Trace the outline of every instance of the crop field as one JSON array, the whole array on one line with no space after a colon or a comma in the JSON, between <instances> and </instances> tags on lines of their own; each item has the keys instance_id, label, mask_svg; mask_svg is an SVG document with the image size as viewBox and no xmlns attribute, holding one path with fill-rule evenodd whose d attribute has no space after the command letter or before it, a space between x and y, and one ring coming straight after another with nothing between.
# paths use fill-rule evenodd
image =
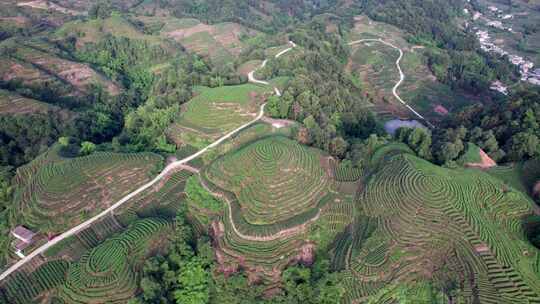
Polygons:
<instances>
[{"instance_id":1,"label":"crop field","mask_svg":"<svg viewBox=\"0 0 540 304\"><path fill-rule=\"evenodd\" d=\"M14 304L25 304L32 303L34 298L35 298L45 291L55 288L63 283L69 266L69 262L62 260L53 260L43 264L31 273L19 272L16 273L3 284L3 293L8 302ZM0 302L2 300L0 296Z\"/></svg>"},{"instance_id":2,"label":"crop field","mask_svg":"<svg viewBox=\"0 0 540 304\"><path fill-rule=\"evenodd\" d=\"M400 64L406 76L404 81L397 91L401 97L415 107L421 114L430 117L437 117L446 115L448 111L455 111L469 104L472 97L464 95L461 91L452 90L447 86L437 81L427 66L423 47L409 44L404 38L403 32L394 26L374 21L364 16L355 17L355 26L349 35L349 41L364 39L382 39L395 45L403 50L404 54ZM395 62L399 55L398 51L379 42L365 42L352 47L352 53L349 63L349 70L360 79L363 89L369 92L378 102L377 106L378 112L390 111L399 116L409 114L400 105L392 94L392 88L400 78Z\"/></svg>"},{"instance_id":3,"label":"crop field","mask_svg":"<svg viewBox=\"0 0 540 304\"><path fill-rule=\"evenodd\" d=\"M25 180L21 173L21 181L26 181L16 192L15 202L17 209L15 216L28 226L42 232L57 233L82 221L101 210L107 207L123 196L149 180L151 176L148 172L154 171L162 163L162 158L158 155L146 153L138 154L126 154L104 153L97 152L89 156L46 163L38 168L34 169L30 167L25 170L33 170L34 173Z\"/></svg>"},{"instance_id":4,"label":"crop field","mask_svg":"<svg viewBox=\"0 0 540 304\"><path fill-rule=\"evenodd\" d=\"M212 141L230 131L255 118L259 111L259 107L264 101L265 95L270 89L251 84L243 84L245 85L227 86L215 88L200 87L195 97L185 105L185 110L177 122L170 127L168 134L179 146L185 143L189 143L197 148L202 148Z\"/></svg>"},{"instance_id":5,"label":"crop field","mask_svg":"<svg viewBox=\"0 0 540 304\"><path fill-rule=\"evenodd\" d=\"M0 90L0 115L21 115L37 113L46 113L49 111L57 111L61 110L58 107L52 106L46 103L38 101L34 99L24 97L5 90ZM68 111L64 111L65 115L70 115Z\"/></svg>"},{"instance_id":6,"label":"crop field","mask_svg":"<svg viewBox=\"0 0 540 304\"><path fill-rule=\"evenodd\" d=\"M155 187L150 188L125 205L121 207L115 212L123 225L127 225L140 217L156 216L173 218L181 204L185 202L186 196L185 191L186 181L194 174L186 170L182 170L173 173L165 180Z\"/></svg>"},{"instance_id":7,"label":"crop field","mask_svg":"<svg viewBox=\"0 0 540 304\"><path fill-rule=\"evenodd\" d=\"M102 243L108 238L126 228L132 221L128 223L122 223L118 216L109 215L96 222L92 225L76 235L66 239L44 252L43 256L48 259L53 259L60 258L67 259L71 261L76 261L89 250Z\"/></svg>"},{"instance_id":8,"label":"crop field","mask_svg":"<svg viewBox=\"0 0 540 304\"><path fill-rule=\"evenodd\" d=\"M217 242L216 252L222 271L227 272L240 267L246 268L250 274L265 282L276 284L279 280L281 271L289 264L295 262L309 264L312 258L312 249L319 246L324 247L328 246L335 235L350 223L359 174L348 172L343 174L349 182L341 182L334 180L330 159L324 156L321 151L301 145L283 136L274 135L247 142L240 148L219 157L201 171L201 182L208 191L226 202L228 206L222 216L212 222L212 232Z\"/></svg>"},{"instance_id":9,"label":"crop field","mask_svg":"<svg viewBox=\"0 0 540 304\"><path fill-rule=\"evenodd\" d=\"M329 179L321 165L321 155L295 142L283 137L272 137L260 141L225 156L212 164L208 171L207 177L215 184L234 193L237 197L244 216L249 223L261 225L274 223L294 216L307 209L313 208L321 198L329 183Z\"/></svg>"},{"instance_id":10,"label":"crop field","mask_svg":"<svg viewBox=\"0 0 540 304\"><path fill-rule=\"evenodd\" d=\"M167 238L162 236L169 232L170 222L160 218L146 218L137 220L121 233L107 239L99 244L95 244L84 252L77 259L70 262L63 259L53 259L30 271L19 271L2 284L2 293L9 303L19 304L37 303L46 291L53 298L52 303L82 303L86 304L111 303L124 303L135 295L138 289L139 271L145 256L160 242L155 241ZM87 238L88 236L77 235L78 238Z\"/></svg>"},{"instance_id":11,"label":"crop field","mask_svg":"<svg viewBox=\"0 0 540 304\"><path fill-rule=\"evenodd\" d=\"M58 49L50 43L39 39L28 40L30 41L12 40L3 43L14 49L11 59L3 58L0 70L1 77L4 81L17 80L21 81L26 85L49 83L49 85L58 88L65 87L65 96L78 95L85 93L90 85L97 83L101 85L112 95L117 95L120 91L120 86L94 70L88 65L68 60L63 58L62 51Z\"/></svg>"},{"instance_id":12,"label":"crop field","mask_svg":"<svg viewBox=\"0 0 540 304\"><path fill-rule=\"evenodd\" d=\"M530 160L525 162L495 167L488 170L487 173L493 176L498 178L514 188L519 190L525 193L530 193L534 186L537 181L538 176L540 176L540 161Z\"/></svg>"},{"instance_id":13,"label":"crop field","mask_svg":"<svg viewBox=\"0 0 540 304\"><path fill-rule=\"evenodd\" d=\"M87 43L94 43L105 37L108 34L118 37L126 37L132 39L143 40L156 45L162 41L158 36L146 35L133 26L129 21L122 17L118 16L113 16L108 18L102 19L100 18L87 21L73 21L65 24L55 32L55 35L61 38L64 38L77 32L78 37L76 46L78 49L83 47Z\"/></svg>"},{"instance_id":14,"label":"crop field","mask_svg":"<svg viewBox=\"0 0 540 304\"><path fill-rule=\"evenodd\" d=\"M65 283L59 288L58 297L66 303L123 303L133 297L138 287L138 275L136 270L150 246L152 239L156 237L157 233L163 232L169 225L167 221L160 219L145 219L136 222L120 235L109 239L100 245L94 248L81 257L81 259L70 266L67 274Z\"/></svg>"},{"instance_id":15,"label":"crop field","mask_svg":"<svg viewBox=\"0 0 540 304\"><path fill-rule=\"evenodd\" d=\"M257 32L249 29L239 24L230 22L219 23L210 25L203 23L198 20L189 18L159 17L139 17L139 20L146 24L150 28L155 29L163 38L175 40L188 50L204 57L210 58L212 62L218 65L224 65L234 61L245 47L245 43L240 39L244 36L254 36Z\"/></svg>"},{"instance_id":16,"label":"crop field","mask_svg":"<svg viewBox=\"0 0 540 304\"><path fill-rule=\"evenodd\" d=\"M361 210L354 229L350 229L335 244L334 254L335 268L346 270L347 303L359 299L377 299L377 303L396 303L400 292L422 292L422 282L440 279L439 265L445 265L450 276L443 279L458 285L456 300L461 303L540 303L540 287L538 263L540 253L525 239L521 219L533 213L532 202L528 196L508 186L504 182L478 170L462 169L452 170L438 167L407 153L394 153L387 149L382 161L371 164L379 169L368 176L358 200ZM410 282L395 289L388 287L390 282ZM377 223L374 227L368 222Z\"/></svg>"}]
</instances>

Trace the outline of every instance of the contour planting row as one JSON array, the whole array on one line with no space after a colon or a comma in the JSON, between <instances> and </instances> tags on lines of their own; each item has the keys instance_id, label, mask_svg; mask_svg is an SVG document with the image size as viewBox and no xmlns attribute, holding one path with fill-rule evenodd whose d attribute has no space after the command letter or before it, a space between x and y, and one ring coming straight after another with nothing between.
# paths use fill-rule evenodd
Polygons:
<instances>
[{"instance_id":1,"label":"contour planting row","mask_svg":"<svg viewBox=\"0 0 540 304\"><path fill-rule=\"evenodd\" d=\"M249 241L244 239L236 234L226 219L223 219L222 222L224 226L224 232L222 237L218 238L218 247L234 262L239 263L243 263L250 267L263 267L269 273L274 269L282 269L288 264L291 257L297 254L299 249L305 242L305 234L298 234L288 238L279 239L268 241Z\"/></svg>"},{"instance_id":2,"label":"contour planting row","mask_svg":"<svg viewBox=\"0 0 540 304\"><path fill-rule=\"evenodd\" d=\"M154 218L137 221L121 234L108 240L89 251L78 261L70 266L65 284L60 288L59 295L63 300L69 303L124 303L134 295L138 287L138 274L135 268L140 264L142 258L148 249L149 244L156 234L169 227L169 223L163 219Z\"/></svg>"},{"instance_id":3,"label":"contour planting row","mask_svg":"<svg viewBox=\"0 0 540 304\"><path fill-rule=\"evenodd\" d=\"M2 289L9 303L16 304L25 304L32 303L34 298L43 292L51 289L61 284L65 281L65 275L69 266L69 262L62 260L55 260L46 263L40 266L30 274L21 271L15 273L3 282Z\"/></svg>"},{"instance_id":4,"label":"contour planting row","mask_svg":"<svg viewBox=\"0 0 540 304\"><path fill-rule=\"evenodd\" d=\"M294 216L316 206L326 191L329 180L320 164L320 157L317 152L284 137L276 136L263 139L248 145L233 153L228 154L220 158L211 165L207 173L208 179L223 189L227 189L235 194L241 207L245 219L251 224L271 224Z\"/></svg>"},{"instance_id":5,"label":"contour planting row","mask_svg":"<svg viewBox=\"0 0 540 304\"><path fill-rule=\"evenodd\" d=\"M262 103L262 98L260 95L269 89L250 84L234 86L224 86L216 88L211 88L201 87L197 96L187 103L185 111L179 121L180 125L206 134L223 133L230 131L254 118L258 110L256 103Z\"/></svg>"},{"instance_id":6,"label":"contour planting row","mask_svg":"<svg viewBox=\"0 0 540 304\"><path fill-rule=\"evenodd\" d=\"M409 155L398 155L388 149L382 153L376 153L378 161L372 162L371 174L360 200L361 208L370 216L379 218L381 225L378 234L392 242L393 251L402 252L392 259L395 263L390 270L385 264L384 243L360 254L350 266L353 276L360 276L358 281L372 280L379 283L390 271L397 277L412 277L422 274L417 267L426 267L422 263L433 260L429 255L442 256L457 252L459 259L458 265L472 278L464 284L462 292L471 300L475 289L477 296L487 303L540 303L538 273L535 266L539 259L537 251L525 239L521 219L532 213L531 201L525 196L486 174L470 170L453 170L443 169ZM347 254L352 242L342 237L335 245L337 267L345 264L341 261ZM369 295L366 290L348 290L348 298L358 299ZM443 248L439 244L448 244L452 248Z\"/></svg>"},{"instance_id":7,"label":"contour planting row","mask_svg":"<svg viewBox=\"0 0 540 304\"><path fill-rule=\"evenodd\" d=\"M194 174L186 170L182 170L172 174L162 183L145 191L132 202L128 203L117 212L121 217L125 217L126 213L131 213L132 215L154 213L167 213L165 215L171 215L173 218L181 203L185 198L185 194L184 192L187 179Z\"/></svg>"},{"instance_id":8,"label":"contour planting row","mask_svg":"<svg viewBox=\"0 0 540 304\"><path fill-rule=\"evenodd\" d=\"M101 208L106 207L122 196L150 179L147 172L152 170L161 161L161 157L153 154L129 154L97 153L91 156L71 159L46 165L40 168L24 187L17 192L15 200L18 204L27 225L38 228L45 227L54 230L61 230L63 225L74 224L83 219L85 212L88 216Z\"/></svg>"},{"instance_id":9,"label":"contour planting row","mask_svg":"<svg viewBox=\"0 0 540 304\"><path fill-rule=\"evenodd\" d=\"M356 181L360 178L362 174L362 170L361 168L353 167L352 164L342 162L338 163L334 161L332 163L333 172L335 180L343 182L349 182Z\"/></svg>"},{"instance_id":10,"label":"contour planting row","mask_svg":"<svg viewBox=\"0 0 540 304\"><path fill-rule=\"evenodd\" d=\"M320 199L315 207L304 212L271 224L255 224L246 220L243 215L244 210L233 193L226 191L215 185L205 177L205 171L203 171L201 177L202 183L213 192L225 198L230 208L226 208L225 215L228 222L230 213L235 228L242 234L252 237L258 237L260 238L271 237L283 231L293 229L304 224L308 225L319 218L321 214L321 211L328 203L333 201L336 194L328 193Z\"/></svg>"}]
</instances>

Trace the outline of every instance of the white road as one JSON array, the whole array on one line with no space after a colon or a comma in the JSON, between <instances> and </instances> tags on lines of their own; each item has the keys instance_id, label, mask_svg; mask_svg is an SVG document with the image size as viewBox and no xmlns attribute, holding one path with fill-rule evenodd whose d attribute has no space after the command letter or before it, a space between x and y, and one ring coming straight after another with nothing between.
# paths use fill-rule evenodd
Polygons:
<instances>
[{"instance_id":1,"label":"white road","mask_svg":"<svg viewBox=\"0 0 540 304\"><path fill-rule=\"evenodd\" d=\"M265 85L270 85L270 83L266 81L261 80L257 80L254 75L254 74L258 69L263 68L265 67L269 59L265 59L260 66L260 67L248 73L248 78L249 82ZM293 42L291 41L290 40L288 44L292 46L288 48L283 50L274 56L275 58L279 58L280 57L286 53L292 50L297 45ZM275 94L278 96L281 96L281 93L278 88L274 87Z\"/></svg>"},{"instance_id":2,"label":"white road","mask_svg":"<svg viewBox=\"0 0 540 304\"><path fill-rule=\"evenodd\" d=\"M124 197L108 208L90 219L82 223L59 235L45 244L36 249L31 253L11 266L0 275L0 281L4 279L12 273L37 256L63 240L76 234L92 225L92 224L118 208L131 199L154 185L173 171L180 169L187 163L192 160L197 158L211 149L217 146L238 132L256 122L262 118L264 114L264 109L266 104L262 104L256 118L232 131L228 133L211 144L194 154L186 158L174 162L168 165L160 174L150 181ZM249 81L255 83L269 85L268 82L256 80L253 76L255 70L249 73ZM278 58L289 51L297 45L290 41L291 47L278 53L275 57ZM274 88L277 96L281 95L278 89ZM262 68L267 63L266 59L261 66Z\"/></svg>"},{"instance_id":3,"label":"white road","mask_svg":"<svg viewBox=\"0 0 540 304\"><path fill-rule=\"evenodd\" d=\"M426 119L407 103L400 97L397 91L405 79L405 75L402 70L400 63L404 55L403 50L389 42L385 41L381 39L362 39L350 42L349 45L354 45L365 42L378 42L384 44L393 48L399 51L399 56L395 63L398 70L400 76L400 80L393 86L392 92L396 99L399 101L407 108L419 118L426 122L431 128L435 127Z\"/></svg>"}]
</instances>

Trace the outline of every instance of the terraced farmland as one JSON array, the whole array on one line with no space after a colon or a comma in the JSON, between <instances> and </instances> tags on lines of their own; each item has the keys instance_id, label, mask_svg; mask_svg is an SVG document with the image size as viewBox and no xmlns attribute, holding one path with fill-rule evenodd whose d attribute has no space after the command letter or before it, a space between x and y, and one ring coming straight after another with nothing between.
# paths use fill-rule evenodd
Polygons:
<instances>
[{"instance_id":1,"label":"terraced farmland","mask_svg":"<svg viewBox=\"0 0 540 304\"><path fill-rule=\"evenodd\" d=\"M0 89L0 115L21 115L39 113L46 113L49 111L60 111L60 108L39 101L34 99L24 97L17 94L12 93L8 91ZM63 111L66 117L73 115L68 111Z\"/></svg>"},{"instance_id":2,"label":"terraced farmland","mask_svg":"<svg viewBox=\"0 0 540 304\"><path fill-rule=\"evenodd\" d=\"M79 97L87 94L90 86L94 84L99 84L112 95L118 95L121 90L120 86L96 71L88 65L65 59L65 54L59 49L51 43L40 39L23 40L19 39L2 43L13 49L13 56L9 58L2 58L0 61L0 75L3 81L18 83L30 87L47 85L48 88L52 89L57 93L59 98L74 97Z\"/></svg>"},{"instance_id":3,"label":"terraced farmland","mask_svg":"<svg viewBox=\"0 0 540 304\"><path fill-rule=\"evenodd\" d=\"M158 155L146 153L140 154L95 153L89 156L46 163L38 168L34 168L34 173L28 177L23 186L16 191L15 202L18 206L15 216L21 218L21 222L28 226L43 232L58 233L84 220L144 183L149 180L151 176L148 172L152 172L161 164L162 158Z\"/></svg>"},{"instance_id":4,"label":"terraced farmland","mask_svg":"<svg viewBox=\"0 0 540 304\"><path fill-rule=\"evenodd\" d=\"M177 123L173 124L168 132L177 144L185 143L189 143L200 147L205 146L210 142L226 133L253 119L257 114L259 110L259 105L263 103L265 98L265 93L271 92L271 89L251 84L243 84L245 85L229 86L214 88L202 87L198 88L198 95L188 102L184 112Z\"/></svg>"},{"instance_id":5,"label":"terraced farmland","mask_svg":"<svg viewBox=\"0 0 540 304\"><path fill-rule=\"evenodd\" d=\"M273 137L256 142L236 152L227 155L212 164L208 171L207 176L212 182L221 188L227 189L235 194L243 214L247 222L258 225L271 224L293 217L308 209L314 208L324 195L329 179L321 165L321 154L284 137Z\"/></svg>"},{"instance_id":6,"label":"terraced farmland","mask_svg":"<svg viewBox=\"0 0 540 304\"><path fill-rule=\"evenodd\" d=\"M406 39L405 33L397 27L381 22L374 21L365 16L356 16L354 29L349 33L349 40L353 41L367 38L374 39L382 39L402 49L404 54L400 65L406 76L398 91L400 96L424 116L438 118L469 104L472 100L465 93L438 82L425 63L428 58L424 55L425 47L411 44ZM359 78L363 90L375 97L376 110L381 114L394 113L393 117L398 116L406 117L407 112L402 109L392 94L392 87L399 78L395 64L398 55L397 51L377 41L354 45L348 65L349 70Z\"/></svg>"},{"instance_id":7,"label":"terraced farmland","mask_svg":"<svg viewBox=\"0 0 540 304\"><path fill-rule=\"evenodd\" d=\"M228 206L222 216L212 223L212 232L217 243L217 256L223 272L228 272L241 266L257 279L272 283L279 283L281 270L291 263L296 262L310 264L313 260L314 248L327 246L336 234L349 224L354 207L353 200L356 190L355 183L345 191L338 190L343 183L333 180L329 159L318 150L301 145L294 141L282 136L270 136L246 144L237 150L223 155L201 171L201 182L210 192L227 202Z\"/></svg>"},{"instance_id":8,"label":"terraced farmland","mask_svg":"<svg viewBox=\"0 0 540 304\"><path fill-rule=\"evenodd\" d=\"M451 275L446 281L455 283L458 299L464 303L540 303L540 275L535 267L539 257L538 250L531 245L525 237L521 222L522 218L533 213L531 200L524 194L507 186L501 181L479 171L462 169L450 170L439 167L406 153L389 153L368 179L358 200L365 217L375 219L378 223L377 228L370 234L361 233L359 228L349 235L349 241L344 240L336 252L349 254L342 266L347 269L346 281L348 301L384 295L384 303L397 303L399 291L389 292L388 286L393 282L410 282L437 281L438 271L444 265ZM422 287L409 284L410 292ZM351 241L360 235L360 240Z\"/></svg>"},{"instance_id":9,"label":"terraced farmland","mask_svg":"<svg viewBox=\"0 0 540 304\"><path fill-rule=\"evenodd\" d=\"M30 274L23 272L16 273L3 285L4 295L11 304L25 304L32 303L34 298L43 292L50 290L64 283L65 279L65 276L69 266L69 262L62 260L53 260L40 266ZM0 296L0 302L2 300Z\"/></svg>"},{"instance_id":10,"label":"terraced farmland","mask_svg":"<svg viewBox=\"0 0 540 304\"><path fill-rule=\"evenodd\" d=\"M158 234L164 232L169 226L168 222L162 219L150 218L135 222L129 229L118 236L110 239L83 255L80 260L70 266L67 274L66 281L59 289L58 297L66 303L124 303L129 299L133 297L137 290L139 277L137 269L146 253L151 246L152 239Z\"/></svg>"}]
</instances>

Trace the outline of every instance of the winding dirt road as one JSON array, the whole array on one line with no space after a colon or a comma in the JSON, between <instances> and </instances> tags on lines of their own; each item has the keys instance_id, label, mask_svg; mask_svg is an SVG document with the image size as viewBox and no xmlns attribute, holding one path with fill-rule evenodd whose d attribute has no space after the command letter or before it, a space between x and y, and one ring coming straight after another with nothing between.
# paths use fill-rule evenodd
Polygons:
<instances>
[{"instance_id":1,"label":"winding dirt road","mask_svg":"<svg viewBox=\"0 0 540 304\"><path fill-rule=\"evenodd\" d=\"M228 133L211 144L192 155L181 160L176 161L170 164L157 176L154 179L127 195L111 206L97 215L82 223L59 235L45 244L36 249L31 253L14 264L6 270L0 276L0 281L4 279L12 273L17 270L32 259L67 238L73 236L87 228L100 219L111 213L118 208L134 197L153 186L172 172L184 168L185 164L192 160L197 158L211 149L217 146L237 133L242 130L260 120L264 115L264 109L266 104L260 105L260 110L256 118ZM249 81L257 84L269 85L268 82L255 79L253 75L257 69L249 73ZM291 47L278 53L275 57L276 59L286 53L296 46L293 42L289 42ZM277 88L274 88L276 95L280 96L281 94ZM267 61L266 59L259 68L263 68Z\"/></svg>"},{"instance_id":2,"label":"winding dirt road","mask_svg":"<svg viewBox=\"0 0 540 304\"><path fill-rule=\"evenodd\" d=\"M270 83L266 81L261 80L257 80L254 75L254 74L258 69L263 68L265 67L269 59L265 59L260 66L260 67L248 73L248 78L249 82L265 85L270 85ZM279 58L280 57L286 53L292 50L297 45L293 42L289 40L289 45L291 45L292 46L288 48L283 50L274 56L275 58ZM281 93L277 87L274 87L275 94L278 96L281 96Z\"/></svg>"},{"instance_id":3,"label":"winding dirt road","mask_svg":"<svg viewBox=\"0 0 540 304\"><path fill-rule=\"evenodd\" d=\"M405 79L405 75L402 70L400 63L404 55L402 49L389 42L383 40L379 38L380 39L364 39L353 41L348 44L351 46L366 42L378 42L391 47L399 51L399 56L395 63L398 70L400 76L400 80L395 84L392 90L392 93L398 101L402 104L419 118L427 123L431 128L435 128L433 124L432 124L424 117L413 108L406 102L401 98L397 91Z\"/></svg>"}]
</instances>

